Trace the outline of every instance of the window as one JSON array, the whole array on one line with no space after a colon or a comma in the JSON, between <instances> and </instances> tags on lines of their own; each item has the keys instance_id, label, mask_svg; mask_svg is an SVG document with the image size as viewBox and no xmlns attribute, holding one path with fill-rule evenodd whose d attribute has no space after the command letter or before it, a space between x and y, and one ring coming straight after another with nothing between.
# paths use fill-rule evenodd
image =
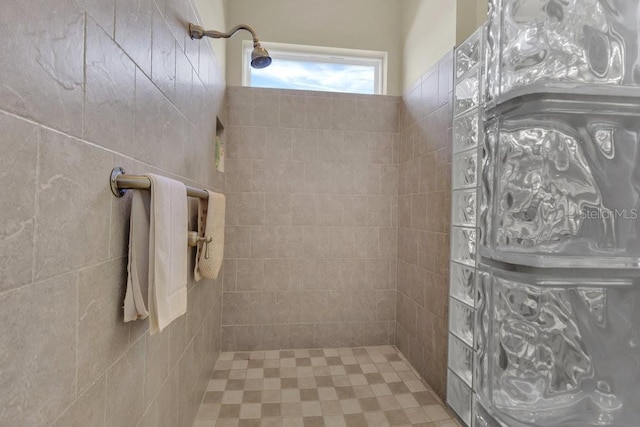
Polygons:
<instances>
[{"instance_id":1,"label":"window","mask_svg":"<svg viewBox=\"0 0 640 427\"><path fill-rule=\"evenodd\" d=\"M254 69L250 67L250 55L254 44L246 39L243 43L243 85L254 87L368 94L386 94L386 80L387 52L318 47L313 46L260 42L268 50L274 62L268 67L263 69Z\"/></svg>"}]
</instances>

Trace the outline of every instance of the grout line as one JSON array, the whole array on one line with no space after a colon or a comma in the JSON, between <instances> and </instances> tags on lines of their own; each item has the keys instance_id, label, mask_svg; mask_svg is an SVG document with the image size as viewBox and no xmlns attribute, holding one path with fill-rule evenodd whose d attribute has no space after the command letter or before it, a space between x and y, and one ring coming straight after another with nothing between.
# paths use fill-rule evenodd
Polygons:
<instances>
[{"instance_id":1,"label":"grout line","mask_svg":"<svg viewBox=\"0 0 640 427\"><path fill-rule=\"evenodd\" d=\"M33 219L33 232L32 241L33 245L32 252L32 268L31 283L35 282L36 278L37 262L37 244L38 222L39 200L39 192L40 170L41 157L42 135L42 130L39 125L37 129L36 154L35 183L34 208Z\"/></svg>"}]
</instances>

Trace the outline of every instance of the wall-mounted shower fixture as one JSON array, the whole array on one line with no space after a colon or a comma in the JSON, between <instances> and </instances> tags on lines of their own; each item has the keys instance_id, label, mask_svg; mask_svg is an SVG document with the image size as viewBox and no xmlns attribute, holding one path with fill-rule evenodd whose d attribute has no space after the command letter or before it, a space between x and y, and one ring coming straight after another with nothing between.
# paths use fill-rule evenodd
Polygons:
<instances>
[{"instance_id":1,"label":"wall-mounted shower fixture","mask_svg":"<svg viewBox=\"0 0 640 427\"><path fill-rule=\"evenodd\" d=\"M254 68L259 69L267 67L271 64L272 60L267 50L261 46L255 31L249 25L243 24L238 25L226 34L215 30L206 30L197 24L189 23L189 31L191 39L201 39L206 36L212 38L229 38L234 35L237 31L242 30L249 31L252 35L254 48L251 54L251 66Z\"/></svg>"}]
</instances>

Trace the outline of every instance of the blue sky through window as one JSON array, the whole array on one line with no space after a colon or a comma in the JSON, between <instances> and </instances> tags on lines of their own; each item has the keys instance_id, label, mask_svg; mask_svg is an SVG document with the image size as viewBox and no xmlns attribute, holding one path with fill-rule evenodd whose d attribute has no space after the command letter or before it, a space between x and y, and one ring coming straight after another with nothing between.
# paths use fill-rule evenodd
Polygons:
<instances>
[{"instance_id":1,"label":"blue sky through window","mask_svg":"<svg viewBox=\"0 0 640 427\"><path fill-rule=\"evenodd\" d=\"M375 94L375 67L367 65L357 65L283 59L274 58L271 66L258 70L251 68L251 87L290 89L365 94Z\"/></svg>"}]
</instances>

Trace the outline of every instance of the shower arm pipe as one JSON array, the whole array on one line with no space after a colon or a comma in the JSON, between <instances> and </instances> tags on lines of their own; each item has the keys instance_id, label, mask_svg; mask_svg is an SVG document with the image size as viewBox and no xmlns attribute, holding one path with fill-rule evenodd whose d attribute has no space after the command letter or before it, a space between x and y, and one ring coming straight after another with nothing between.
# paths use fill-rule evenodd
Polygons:
<instances>
[{"instance_id":1,"label":"shower arm pipe","mask_svg":"<svg viewBox=\"0 0 640 427\"><path fill-rule=\"evenodd\" d=\"M207 37L216 39L220 38L224 38L226 39L231 37L237 32L241 30L245 30L251 33L253 39L254 47L259 44L259 40L255 31L252 27L246 24L240 24L236 26L227 33L223 33L219 31L213 30L204 30L201 26L194 24L190 24L189 30L192 39L196 38L200 39L206 36Z\"/></svg>"},{"instance_id":2,"label":"shower arm pipe","mask_svg":"<svg viewBox=\"0 0 640 427\"><path fill-rule=\"evenodd\" d=\"M147 176L126 174L124 170L120 167L115 167L111 173L110 180L112 193L117 197L123 197L128 189L143 190L151 190L151 182ZM187 196L201 199L208 200L209 195L206 190L186 186Z\"/></svg>"}]
</instances>

